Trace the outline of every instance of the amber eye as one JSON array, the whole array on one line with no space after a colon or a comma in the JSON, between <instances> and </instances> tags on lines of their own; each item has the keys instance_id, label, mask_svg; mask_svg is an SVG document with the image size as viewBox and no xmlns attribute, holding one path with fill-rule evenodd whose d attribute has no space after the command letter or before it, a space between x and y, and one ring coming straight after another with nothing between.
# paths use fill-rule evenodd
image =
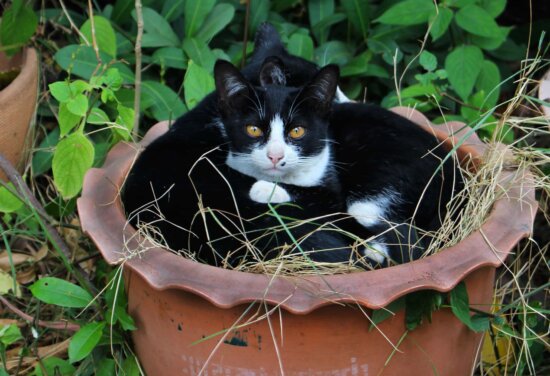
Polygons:
<instances>
[{"instance_id":1,"label":"amber eye","mask_svg":"<svg viewBox=\"0 0 550 376\"><path fill-rule=\"evenodd\" d=\"M294 139L299 139L303 137L305 133L305 129L302 127L295 127L289 132L289 136Z\"/></svg>"},{"instance_id":2,"label":"amber eye","mask_svg":"<svg viewBox=\"0 0 550 376\"><path fill-rule=\"evenodd\" d=\"M246 127L246 131L248 135L254 138L257 138L263 135L263 131L259 128L253 125L247 125Z\"/></svg>"}]
</instances>

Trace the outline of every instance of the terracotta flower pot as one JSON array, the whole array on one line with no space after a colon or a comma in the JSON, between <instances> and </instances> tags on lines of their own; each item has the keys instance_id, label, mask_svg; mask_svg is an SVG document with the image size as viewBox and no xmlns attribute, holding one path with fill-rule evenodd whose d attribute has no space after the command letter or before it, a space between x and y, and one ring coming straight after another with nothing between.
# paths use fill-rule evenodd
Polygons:
<instances>
[{"instance_id":1,"label":"terracotta flower pot","mask_svg":"<svg viewBox=\"0 0 550 376\"><path fill-rule=\"evenodd\" d=\"M27 157L27 152L30 145L28 135L31 123L34 118L36 107L38 91L38 59L36 51L31 48L27 48L10 58L0 51L0 72L9 71L15 69L20 69L19 73L11 83L0 92L0 152L15 166L21 170ZM6 180L4 173L0 170L0 179Z\"/></svg>"},{"instance_id":2,"label":"terracotta flower pot","mask_svg":"<svg viewBox=\"0 0 550 376\"><path fill-rule=\"evenodd\" d=\"M77 202L83 229L91 237L109 264L120 264L128 255L127 251L151 248L125 261L123 265L128 289L129 310L139 328L132 334L138 356L148 375L194 375L203 370L205 375L272 375L284 373L288 375L378 375L381 371L388 375L467 375L471 373L481 346L482 334L470 331L446 308L434 313L431 324L427 322L405 336L404 312L400 312L371 331L368 317L373 309L384 307L399 297L417 290L430 289L447 292L462 280L466 283L471 304L488 311L492 299L495 268L501 264L515 244L530 233L536 208L530 174L526 171L510 171L503 174L502 184L509 187L508 196L497 201L482 229L473 233L459 244L430 257L390 268L344 275L301 277L276 277L232 271L196 263L154 246L136 236L135 230L125 224L126 220L118 192L139 150L167 130L167 123L160 123L151 129L140 145L120 143L110 152L103 168L92 170L86 175L82 197ZM452 130L457 140L467 132L460 123L433 127L420 113L401 108L394 111L410 117L442 140L452 141L448 134ZM458 150L460 158L479 158L485 149L484 144L472 133ZM399 344L396 352L390 343ZM267 311L270 318L261 317Z\"/></svg>"}]
</instances>

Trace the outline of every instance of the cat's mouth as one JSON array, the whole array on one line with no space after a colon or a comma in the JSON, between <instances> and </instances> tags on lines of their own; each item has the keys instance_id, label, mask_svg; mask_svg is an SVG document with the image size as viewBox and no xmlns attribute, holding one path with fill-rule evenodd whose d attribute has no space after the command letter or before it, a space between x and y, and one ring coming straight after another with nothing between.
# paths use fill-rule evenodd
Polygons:
<instances>
[{"instance_id":1,"label":"cat's mouth","mask_svg":"<svg viewBox=\"0 0 550 376\"><path fill-rule=\"evenodd\" d=\"M273 167L265 168L264 170L267 174L275 176L280 176L284 174L285 173L282 168L275 167L271 166Z\"/></svg>"}]
</instances>

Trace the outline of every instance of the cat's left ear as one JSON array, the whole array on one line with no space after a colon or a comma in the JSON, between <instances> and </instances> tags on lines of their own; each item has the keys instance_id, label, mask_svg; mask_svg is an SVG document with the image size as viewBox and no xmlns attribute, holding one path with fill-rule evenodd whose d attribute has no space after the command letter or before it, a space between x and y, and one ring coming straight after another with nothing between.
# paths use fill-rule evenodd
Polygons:
<instances>
[{"instance_id":1,"label":"cat's left ear","mask_svg":"<svg viewBox=\"0 0 550 376\"><path fill-rule=\"evenodd\" d=\"M229 62L222 60L218 60L215 65L214 71L216 90L222 110L230 112L233 110L244 108L246 101L250 94L251 88L248 82L236 67Z\"/></svg>"},{"instance_id":2,"label":"cat's left ear","mask_svg":"<svg viewBox=\"0 0 550 376\"><path fill-rule=\"evenodd\" d=\"M337 65L332 64L321 68L317 74L313 78L301 91L299 95L302 99L308 101L317 109L323 112L327 112L330 110L337 88L339 77L339 69Z\"/></svg>"}]
</instances>

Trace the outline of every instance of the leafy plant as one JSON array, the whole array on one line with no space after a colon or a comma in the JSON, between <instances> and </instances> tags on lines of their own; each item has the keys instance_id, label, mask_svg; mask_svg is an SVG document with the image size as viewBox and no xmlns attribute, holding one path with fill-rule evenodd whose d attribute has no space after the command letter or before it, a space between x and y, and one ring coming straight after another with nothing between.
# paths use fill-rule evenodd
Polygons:
<instances>
[{"instance_id":1,"label":"leafy plant","mask_svg":"<svg viewBox=\"0 0 550 376\"><path fill-rule=\"evenodd\" d=\"M437 121L463 120L484 138L495 138L511 144L517 139L509 124L500 124L500 102L513 96L510 80L502 80L520 68L519 61L525 57L527 36L496 22L507 5L507 0L316 0L248 1L226 0L170 0L161 2L146 1L139 15L133 1L91 2L91 10L83 3L72 3L63 8L52 2L39 3L42 9L33 11L30 1L14 0L4 10L0 27L0 49L11 55L29 42L39 49L45 62L43 80L48 84L38 108L39 135L28 179L47 212L61 231L72 226L76 200L82 187L84 175L91 167L100 165L111 147L120 141L134 140L154 122L174 119L191 109L214 88L212 70L216 59L226 59L239 66L252 51L251 38L261 22L269 21L276 27L290 52L321 65L335 63L341 67L341 86L349 98L377 102L386 107L401 105L416 107ZM95 262L91 283L99 288L109 285L104 294L96 294L75 271L71 261L59 256L63 264L55 265L50 259L47 270L58 277L44 276L26 288L18 289L15 265L11 265L12 294L20 290L33 315L42 315L47 304L49 315L62 317L79 328L71 337L67 360L56 357L43 358L34 368L34 375L113 374L117 370L130 375L140 374L139 366L125 340L127 333L136 327L126 311L127 303L119 271L113 271L101 261ZM407 331L428 324L434 309L449 309L472 330L488 330L496 336L527 338L525 351L514 360L517 374L527 373L531 364L542 360L541 343L533 333L544 333L542 315L549 313L534 300L526 307L518 302L494 310L490 314L480 313L470 306L464 285L459 285L449 294L418 292L396 301L388 309L405 311ZM44 217L26 199L15 194L13 185L0 187L1 232L8 253L13 242L7 237L22 238L34 244L53 243L45 230ZM5 349L19 340L19 328L11 326L0 329L0 352L5 362ZM372 321L377 324L389 316L388 310L373 311ZM46 330L33 327L36 332L35 344L48 336ZM64 271L78 280L78 285L58 278ZM143 37L138 40L138 21L143 20ZM86 250L93 258L94 247L88 243Z\"/></svg>"}]
</instances>

